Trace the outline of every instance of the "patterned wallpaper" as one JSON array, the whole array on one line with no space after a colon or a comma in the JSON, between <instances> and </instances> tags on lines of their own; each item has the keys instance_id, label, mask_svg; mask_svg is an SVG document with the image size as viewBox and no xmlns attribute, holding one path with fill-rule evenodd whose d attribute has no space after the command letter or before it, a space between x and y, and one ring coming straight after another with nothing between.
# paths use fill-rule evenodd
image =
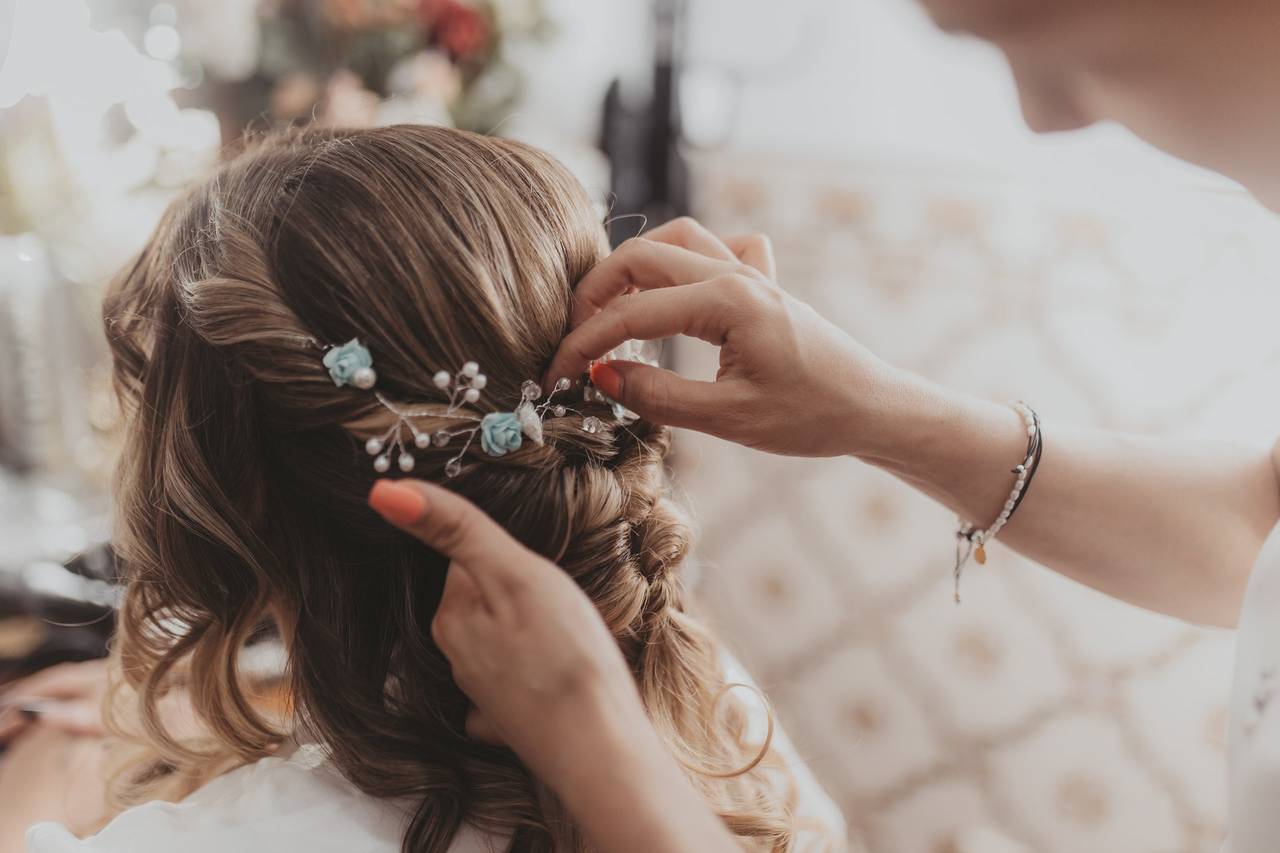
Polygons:
<instances>
[{"instance_id":1,"label":"patterned wallpaper","mask_svg":"<svg viewBox=\"0 0 1280 853\"><path fill-rule=\"evenodd\" d=\"M997 547L985 567L970 567L959 608L950 596L953 516L887 476L850 460L778 460L686 432L678 443L677 472L700 525L701 597L726 638L770 693L781 721L847 815L852 836L872 853L1213 853L1221 840L1224 811L1224 736L1232 647L1230 633L1202 630L1109 600ZM774 237L782 283L887 358L945 383L996 399L1027 398L1046 420L1046 453L1052 453L1054 419L1143 432L1173 432L1268 442L1280 431L1280 349L1272 318L1280 315L1280 227L1243 195L1171 187L1035 185L871 163L804 163L722 155L696 163L698 215L720 232L764 230ZM678 343L674 360L694 376L714 373L714 354L699 344Z\"/></svg>"}]
</instances>

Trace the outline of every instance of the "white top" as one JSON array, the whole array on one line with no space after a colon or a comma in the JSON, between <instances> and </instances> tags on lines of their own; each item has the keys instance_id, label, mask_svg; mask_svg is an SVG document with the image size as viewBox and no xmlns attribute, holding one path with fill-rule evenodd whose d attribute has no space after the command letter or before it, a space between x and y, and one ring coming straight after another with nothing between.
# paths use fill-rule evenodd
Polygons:
<instances>
[{"instance_id":1,"label":"white top","mask_svg":"<svg viewBox=\"0 0 1280 853\"><path fill-rule=\"evenodd\" d=\"M122 812L94 837L78 839L59 823L38 823L27 831L27 853L212 853L269 851L273 853L399 853L404 829L415 804L404 800L381 800L362 793L341 776L320 745L304 744L286 757L269 757L219 776L179 803L152 802ZM840 850L846 832L841 815L817 783L779 728L774 741L797 782L798 852ZM505 840L464 826L453 841L449 853L493 853L505 849ZM726 666L730 681L750 682L735 661ZM759 718L762 731L765 721L761 707ZM836 838L836 847L825 841Z\"/></svg>"},{"instance_id":2,"label":"white top","mask_svg":"<svg viewBox=\"0 0 1280 853\"><path fill-rule=\"evenodd\" d=\"M1230 840L1222 853L1274 853L1280 843L1280 730L1280 524L1265 542L1250 579L1238 626L1236 668L1231 700L1228 739Z\"/></svg>"}]
</instances>

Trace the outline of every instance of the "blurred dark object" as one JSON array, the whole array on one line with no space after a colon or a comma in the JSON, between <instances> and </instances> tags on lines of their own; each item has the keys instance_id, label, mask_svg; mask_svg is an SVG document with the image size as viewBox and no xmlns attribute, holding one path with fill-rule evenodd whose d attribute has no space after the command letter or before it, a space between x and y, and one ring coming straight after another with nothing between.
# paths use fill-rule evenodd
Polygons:
<instances>
[{"instance_id":1,"label":"blurred dark object","mask_svg":"<svg viewBox=\"0 0 1280 853\"><path fill-rule=\"evenodd\" d=\"M613 214L622 226L609 229L614 246L639 233L646 221L657 224L690 212L688 166L680 151L682 128L678 92L683 63L687 0L655 0L653 7L654 57L650 81L618 79L610 85L605 99L601 146L612 165L611 190L615 200Z\"/></svg>"},{"instance_id":2,"label":"blurred dark object","mask_svg":"<svg viewBox=\"0 0 1280 853\"><path fill-rule=\"evenodd\" d=\"M58 663L102 658L107 654L107 644L115 625L116 578L114 555L108 544L92 547L65 564L49 561L34 561L20 567L0 567L0 684Z\"/></svg>"}]
</instances>

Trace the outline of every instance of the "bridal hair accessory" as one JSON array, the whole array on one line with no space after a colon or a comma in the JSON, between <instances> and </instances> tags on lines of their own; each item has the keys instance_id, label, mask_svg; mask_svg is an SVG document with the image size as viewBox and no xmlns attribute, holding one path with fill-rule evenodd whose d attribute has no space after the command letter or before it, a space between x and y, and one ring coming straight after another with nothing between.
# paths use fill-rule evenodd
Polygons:
<instances>
[{"instance_id":1,"label":"bridal hair accessory","mask_svg":"<svg viewBox=\"0 0 1280 853\"><path fill-rule=\"evenodd\" d=\"M980 565L986 562L985 544L991 542L1012 517L1025 497L1041 461L1043 446L1040 421L1036 412L1023 401L1012 401L1008 404L1022 417L1028 439L1027 451L1023 460L1011 470L1015 480L1008 498L996 520L985 531L962 519L958 519L959 526L956 532L956 557L954 571L954 598L957 605L961 601L960 584L963 571L971 556Z\"/></svg>"},{"instance_id":2,"label":"bridal hair accessory","mask_svg":"<svg viewBox=\"0 0 1280 853\"><path fill-rule=\"evenodd\" d=\"M519 449L526 439L543 446L543 421L549 411L556 417L582 413L554 401L555 396L569 390L571 383L567 377L558 379L550 393L543 395L539 382L527 380L521 385L521 400L514 410L480 415L461 408L479 401L488 380L476 362L467 360L455 374L441 369L433 375L433 384L448 394L448 402L443 411L438 407L403 408L375 390L374 395L379 403L395 416L395 422L382 435L366 440L365 449L374 458L373 467L379 473L390 471L393 455L400 470L407 473L415 468L415 459L406 440L406 432L415 448L446 447L455 437L466 436L461 449L445 463L444 471L447 477L455 477L461 472L463 458L477 438L486 454L499 457ZM350 385L362 390L373 390L378 379L370 352L356 337L344 344L325 348L323 363L336 387ZM452 426L431 431L420 429L415 420L424 418L461 422L467 426ZM603 422L596 416L584 416L579 429L594 435L603 428Z\"/></svg>"}]
</instances>

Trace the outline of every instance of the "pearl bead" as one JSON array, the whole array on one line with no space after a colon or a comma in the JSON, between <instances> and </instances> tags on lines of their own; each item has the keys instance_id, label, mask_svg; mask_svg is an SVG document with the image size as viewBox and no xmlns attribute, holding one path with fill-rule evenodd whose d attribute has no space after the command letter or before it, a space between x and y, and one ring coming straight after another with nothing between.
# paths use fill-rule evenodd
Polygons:
<instances>
[{"instance_id":1,"label":"pearl bead","mask_svg":"<svg viewBox=\"0 0 1280 853\"><path fill-rule=\"evenodd\" d=\"M352 383L358 388L365 390L372 388L376 382L376 372L371 368L365 367L357 370L352 379Z\"/></svg>"},{"instance_id":2,"label":"pearl bead","mask_svg":"<svg viewBox=\"0 0 1280 853\"><path fill-rule=\"evenodd\" d=\"M1009 500L1005 502L1004 507L1006 511L1013 509L1014 505L1014 500Z\"/></svg>"},{"instance_id":3,"label":"pearl bead","mask_svg":"<svg viewBox=\"0 0 1280 853\"><path fill-rule=\"evenodd\" d=\"M470 403L474 403L480 398L480 391L473 387L465 390L463 397L466 402Z\"/></svg>"},{"instance_id":4,"label":"pearl bead","mask_svg":"<svg viewBox=\"0 0 1280 853\"><path fill-rule=\"evenodd\" d=\"M406 473L412 471L415 464L415 460L413 456L406 452L401 454L398 459L398 465L401 471Z\"/></svg>"},{"instance_id":5,"label":"pearl bead","mask_svg":"<svg viewBox=\"0 0 1280 853\"><path fill-rule=\"evenodd\" d=\"M417 432L414 437L414 443L417 448L426 448L430 446L431 442L431 434L427 432Z\"/></svg>"},{"instance_id":6,"label":"pearl bead","mask_svg":"<svg viewBox=\"0 0 1280 853\"><path fill-rule=\"evenodd\" d=\"M1026 434L1030 437L1034 437L1035 433L1036 433L1036 429L1034 425L1029 425L1026 430Z\"/></svg>"},{"instance_id":7,"label":"pearl bead","mask_svg":"<svg viewBox=\"0 0 1280 853\"><path fill-rule=\"evenodd\" d=\"M439 388L443 389L447 387L452 380L451 374L446 371L442 370L433 375L433 383Z\"/></svg>"},{"instance_id":8,"label":"pearl bead","mask_svg":"<svg viewBox=\"0 0 1280 853\"><path fill-rule=\"evenodd\" d=\"M375 456L381 452L384 446L382 440L378 438L371 438L366 441L365 447L367 454Z\"/></svg>"},{"instance_id":9,"label":"pearl bead","mask_svg":"<svg viewBox=\"0 0 1280 853\"><path fill-rule=\"evenodd\" d=\"M487 384L487 376L483 374L479 374L472 379L471 386L476 389L484 389Z\"/></svg>"},{"instance_id":10,"label":"pearl bead","mask_svg":"<svg viewBox=\"0 0 1280 853\"><path fill-rule=\"evenodd\" d=\"M468 378L475 378L479 373L479 365L473 361L468 361L463 366L461 371L462 375Z\"/></svg>"},{"instance_id":11,"label":"pearl bead","mask_svg":"<svg viewBox=\"0 0 1280 853\"><path fill-rule=\"evenodd\" d=\"M375 470L380 473L384 473L388 471L390 466L390 459L384 455L376 458L373 466Z\"/></svg>"}]
</instances>

